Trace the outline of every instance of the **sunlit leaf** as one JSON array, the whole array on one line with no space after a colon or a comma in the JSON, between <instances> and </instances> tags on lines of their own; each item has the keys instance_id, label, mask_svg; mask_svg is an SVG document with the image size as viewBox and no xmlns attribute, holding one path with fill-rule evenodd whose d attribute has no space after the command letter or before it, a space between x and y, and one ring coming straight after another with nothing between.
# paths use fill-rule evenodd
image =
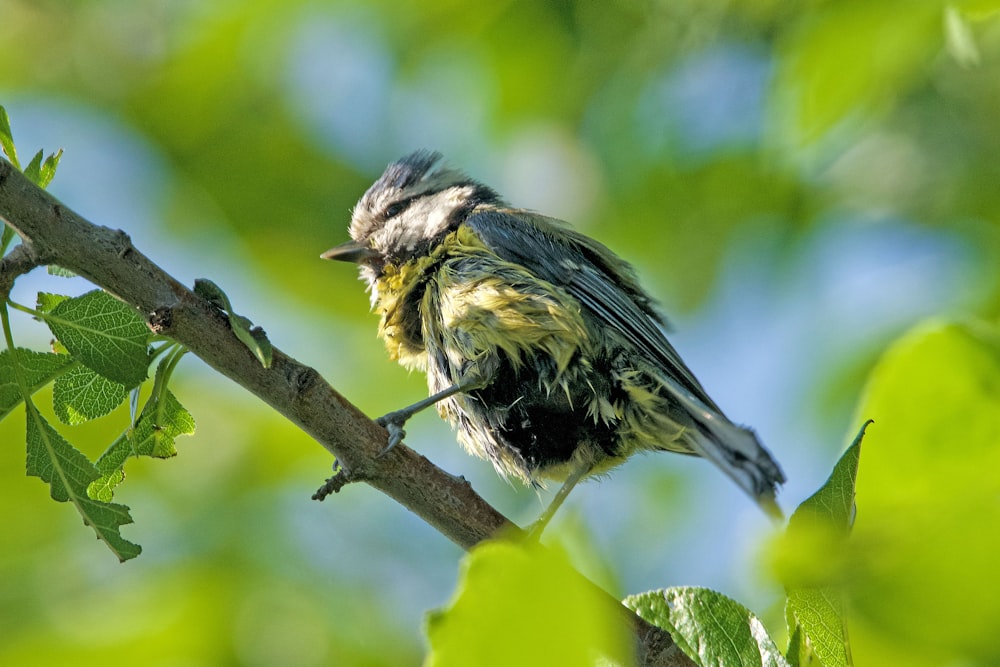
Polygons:
<instances>
[{"instance_id":1,"label":"sunlit leaf","mask_svg":"<svg viewBox=\"0 0 1000 667\"><path fill-rule=\"evenodd\" d=\"M536 545L524 545L495 540L476 547L465 559L456 595L447 608L432 615L427 623L430 651L426 665L436 667L476 665L517 665L525 667L594 665L601 656L616 664L627 664L630 647L628 629L615 605L571 568L564 556Z\"/></svg>"},{"instance_id":2,"label":"sunlit leaf","mask_svg":"<svg viewBox=\"0 0 1000 667\"><path fill-rule=\"evenodd\" d=\"M979 50L976 44L970 27L961 12L953 6L947 6L945 10L945 20L944 25L945 29L946 45L950 54L959 64L967 67L977 65L980 60Z\"/></svg>"},{"instance_id":3,"label":"sunlit leaf","mask_svg":"<svg viewBox=\"0 0 1000 667\"><path fill-rule=\"evenodd\" d=\"M44 161L41 166L39 171L37 183L40 187L45 188L50 184L55 175L60 160L63 154L63 150L59 149L56 153L50 154Z\"/></svg>"},{"instance_id":4,"label":"sunlit leaf","mask_svg":"<svg viewBox=\"0 0 1000 667\"><path fill-rule=\"evenodd\" d=\"M699 587L678 587L634 595L625 599L623 603L646 620L668 631L681 650L700 667L756 666L767 667L787 667L787 662L767 632L759 618L739 603L718 592Z\"/></svg>"},{"instance_id":5,"label":"sunlit leaf","mask_svg":"<svg viewBox=\"0 0 1000 667\"><path fill-rule=\"evenodd\" d=\"M123 469L115 469L108 473L102 475L97 479L90 483L87 489L87 494L89 498L101 502L110 503L113 498L114 490L125 480L125 475Z\"/></svg>"},{"instance_id":6,"label":"sunlit leaf","mask_svg":"<svg viewBox=\"0 0 1000 667\"><path fill-rule=\"evenodd\" d=\"M42 161L44 157L44 150L39 150L32 158L29 163L24 169L24 173L30 180L36 184L40 184L41 178L41 173Z\"/></svg>"},{"instance_id":7,"label":"sunlit leaf","mask_svg":"<svg viewBox=\"0 0 1000 667\"><path fill-rule=\"evenodd\" d=\"M964 15L973 20L984 20L1000 12L1000 0L955 0L948 6L957 8Z\"/></svg>"},{"instance_id":8,"label":"sunlit leaf","mask_svg":"<svg viewBox=\"0 0 1000 667\"><path fill-rule=\"evenodd\" d=\"M52 308L45 320L53 333L72 355L94 371L129 388L133 387L146 379L149 360L147 347L150 331L134 309L101 290L94 290L81 296L61 301Z\"/></svg>"},{"instance_id":9,"label":"sunlit leaf","mask_svg":"<svg viewBox=\"0 0 1000 667\"><path fill-rule=\"evenodd\" d=\"M883 112L926 74L926 66L941 47L941 6L936 3L887 0L880 2L851 1L825 4L803 16L796 30L789 31L780 49L780 64L775 90L781 93L785 113L777 124L795 146L812 142L836 125L857 114L864 117Z\"/></svg>"},{"instance_id":10,"label":"sunlit leaf","mask_svg":"<svg viewBox=\"0 0 1000 667\"><path fill-rule=\"evenodd\" d=\"M57 416L63 423L74 425L109 414L126 400L127 389L120 383L110 380L86 367L79 366L58 377L54 385L53 392L53 405Z\"/></svg>"},{"instance_id":11,"label":"sunlit leaf","mask_svg":"<svg viewBox=\"0 0 1000 667\"><path fill-rule=\"evenodd\" d=\"M52 311L58 304L71 298L71 296L44 292L38 292L36 296L36 308L39 312L48 313Z\"/></svg>"},{"instance_id":12,"label":"sunlit leaf","mask_svg":"<svg viewBox=\"0 0 1000 667\"><path fill-rule=\"evenodd\" d=\"M192 434L195 430L195 419L177 400L171 392L165 391L161 400L151 400L144 408L136 425L122 433L98 459L96 465L102 475L87 489L91 497L110 502L114 488L125 478L120 469L131 456L148 456L156 458L166 458L176 455L175 440L178 436Z\"/></svg>"},{"instance_id":13,"label":"sunlit leaf","mask_svg":"<svg viewBox=\"0 0 1000 667\"><path fill-rule=\"evenodd\" d=\"M60 150L44 159L44 150L39 150L25 168L24 173L28 178L44 189L51 181L54 176L63 152L61 148ZM0 104L0 148L14 166L20 170L20 166L13 139L8 115L4 107Z\"/></svg>"},{"instance_id":14,"label":"sunlit leaf","mask_svg":"<svg viewBox=\"0 0 1000 667\"><path fill-rule=\"evenodd\" d=\"M7 158L16 168L20 169L20 166L12 134L8 113L4 107L0 104L0 148L7 157Z\"/></svg>"},{"instance_id":15,"label":"sunlit leaf","mask_svg":"<svg viewBox=\"0 0 1000 667\"><path fill-rule=\"evenodd\" d=\"M891 346L872 371L858 414L874 419L876 427L868 437L864 466L858 480L859 517L849 541L852 564L849 592L851 610L903 664L941 664L963 660L972 664L1000 664L1000 646L996 641L996 628L1000 626L1000 597L991 593L1000 589L1000 574L994 556L1000 549L1000 474L1000 330L982 324L930 322L913 330Z\"/></svg>"}]
</instances>

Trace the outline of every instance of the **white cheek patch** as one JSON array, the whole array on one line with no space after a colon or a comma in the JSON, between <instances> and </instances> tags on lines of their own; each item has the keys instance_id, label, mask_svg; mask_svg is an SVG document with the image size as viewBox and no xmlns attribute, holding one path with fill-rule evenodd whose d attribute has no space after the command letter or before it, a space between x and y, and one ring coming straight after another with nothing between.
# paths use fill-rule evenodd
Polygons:
<instances>
[{"instance_id":1,"label":"white cheek patch","mask_svg":"<svg viewBox=\"0 0 1000 667\"><path fill-rule=\"evenodd\" d=\"M443 191L419 197L400 215L387 221L374 235L375 247L382 249L393 249L409 252L414 252L420 243L445 231L453 212L467 203L474 192L473 187L468 185L450 187Z\"/></svg>"},{"instance_id":2,"label":"white cheek patch","mask_svg":"<svg viewBox=\"0 0 1000 667\"><path fill-rule=\"evenodd\" d=\"M425 228L429 233L434 234L444 229L446 225L449 216L454 207L439 200L440 195L429 199L419 201L418 214L422 212L425 217Z\"/></svg>"},{"instance_id":3,"label":"white cheek patch","mask_svg":"<svg viewBox=\"0 0 1000 667\"><path fill-rule=\"evenodd\" d=\"M452 210L462 205L471 198L475 191L471 185L464 185L460 186L452 186L437 196L444 197Z\"/></svg>"},{"instance_id":4,"label":"white cheek patch","mask_svg":"<svg viewBox=\"0 0 1000 667\"><path fill-rule=\"evenodd\" d=\"M420 198L410 207L405 216L409 221L412 228L422 228L428 235L435 235L445 229L454 210L463 205L471 194L471 188L465 187L453 187L438 193Z\"/></svg>"}]
</instances>

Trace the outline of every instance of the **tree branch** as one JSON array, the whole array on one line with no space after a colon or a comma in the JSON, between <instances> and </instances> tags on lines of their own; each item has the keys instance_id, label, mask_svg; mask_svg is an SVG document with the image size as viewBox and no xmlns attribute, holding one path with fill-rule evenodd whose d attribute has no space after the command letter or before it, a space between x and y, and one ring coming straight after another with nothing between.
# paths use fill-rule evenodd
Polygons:
<instances>
[{"instance_id":1,"label":"tree branch","mask_svg":"<svg viewBox=\"0 0 1000 667\"><path fill-rule=\"evenodd\" d=\"M20 245L11 250L0 262L0 300L6 300L10 293L17 278L40 265L30 246Z\"/></svg>"},{"instance_id":2,"label":"tree branch","mask_svg":"<svg viewBox=\"0 0 1000 667\"><path fill-rule=\"evenodd\" d=\"M157 266L131 244L128 234L88 222L35 185L5 160L0 159L0 217L21 235L24 250L16 249L0 265L0 287L9 288L15 278L38 265L55 264L72 270L136 308L154 331L180 342L217 371L247 389L298 426L336 457L348 481L363 481L400 502L465 550L505 529L516 530L512 523L474 492L466 481L435 467L428 459L401 444L381 457L388 434L338 393L314 370L274 348L273 365L266 370L232 332L224 315ZM618 605L636 633L640 664L692 665L666 634Z\"/></svg>"}]
</instances>

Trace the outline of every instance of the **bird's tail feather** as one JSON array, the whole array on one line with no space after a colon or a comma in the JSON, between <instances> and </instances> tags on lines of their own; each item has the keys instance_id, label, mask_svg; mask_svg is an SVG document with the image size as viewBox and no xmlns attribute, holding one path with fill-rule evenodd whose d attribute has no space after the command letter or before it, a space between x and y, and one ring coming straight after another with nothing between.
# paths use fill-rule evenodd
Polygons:
<instances>
[{"instance_id":1,"label":"bird's tail feather","mask_svg":"<svg viewBox=\"0 0 1000 667\"><path fill-rule=\"evenodd\" d=\"M696 422L686 440L696 454L713 462L755 500L768 515L780 520L784 516L775 500L777 487L787 481L779 465L751 430L734 424L718 411L707 406L678 383L672 381L668 383L673 395Z\"/></svg>"},{"instance_id":2,"label":"bird's tail feather","mask_svg":"<svg viewBox=\"0 0 1000 667\"><path fill-rule=\"evenodd\" d=\"M783 514L775 499L777 487L785 481L785 476L772 456L760 443L753 431L735 425L730 422L720 420L709 433L697 431L691 435L689 442L697 454L711 461L758 503L765 513L779 520L783 518Z\"/></svg>"}]
</instances>

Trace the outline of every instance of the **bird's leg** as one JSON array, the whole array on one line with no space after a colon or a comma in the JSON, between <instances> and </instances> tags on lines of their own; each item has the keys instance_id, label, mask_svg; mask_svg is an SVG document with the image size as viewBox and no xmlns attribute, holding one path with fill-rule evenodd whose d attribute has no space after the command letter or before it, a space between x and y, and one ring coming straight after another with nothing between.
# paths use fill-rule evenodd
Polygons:
<instances>
[{"instance_id":1,"label":"bird's leg","mask_svg":"<svg viewBox=\"0 0 1000 667\"><path fill-rule=\"evenodd\" d=\"M580 480L582 479L589 473L593 466L589 465L579 465L567 478L552 500L536 521L532 524L528 531L528 539L537 541L541 536L541 534L556 512L563 503L568 495Z\"/></svg>"},{"instance_id":2,"label":"bird's leg","mask_svg":"<svg viewBox=\"0 0 1000 667\"><path fill-rule=\"evenodd\" d=\"M376 423L386 428L389 433L388 445L380 452L379 456L386 454L402 441L405 436L404 425L412 416L446 398L459 393L480 387L482 382L467 380L463 380L445 389L401 409L390 412L376 419Z\"/></svg>"}]
</instances>

